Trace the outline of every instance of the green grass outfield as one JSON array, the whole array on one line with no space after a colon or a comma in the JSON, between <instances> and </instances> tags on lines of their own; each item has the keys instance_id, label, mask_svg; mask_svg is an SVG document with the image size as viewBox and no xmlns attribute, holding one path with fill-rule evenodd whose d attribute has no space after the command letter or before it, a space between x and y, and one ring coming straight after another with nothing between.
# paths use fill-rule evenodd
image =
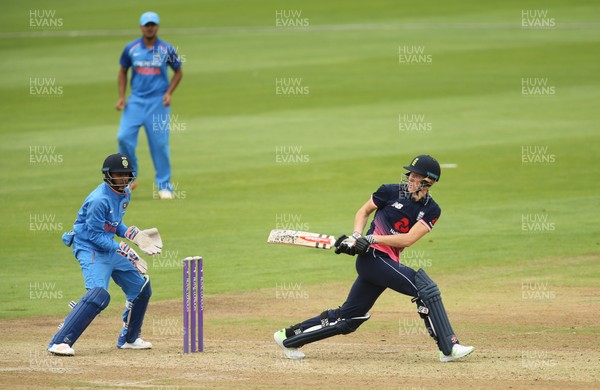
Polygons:
<instances>
[{"instance_id":1,"label":"green grass outfield","mask_svg":"<svg viewBox=\"0 0 600 390\"><path fill-rule=\"evenodd\" d=\"M121 1L90 3L29 1L3 5L0 21L0 86L2 94L0 137L1 174L0 318L64 314L68 300L77 300L84 292L78 263L60 241L61 232L69 229L85 196L99 183L101 162L114 151L120 114L114 110L118 61L124 45L138 36L137 20L149 8L161 14L161 38L176 46L184 60L184 77L172 100L176 131L171 134L173 177L179 199L169 203L152 200L152 167L144 134L139 137L140 178L125 223L160 227L166 250L158 259L149 259L155 300L178 298L181 293L181 258L197 254L205 257L205 290L207 294L273 288L282 283L312 284L354 279L353 259L320 251L266 245L267 233L278 224L333 234L350 233L355 211L381 183L397 182L403 166L416 154L429 153L457 168L445 169L433 192L444 213L433 232L412 249L416 258L431 260L429 273L443 281L444 273L483 273L508 280L547 280L574 287L597 287L600 267L589 261L581 267L552 268L552 273L526 268L530 261L599 253L599 210L600 92L600 4L566 1L505 1L493 6L475 1L449 2L369 1L290 2L172 1L140 6ZM522 28L523 10L547 11L541 22L555 20L554 28ZM61 20L59 28L43 31L30 26L34 10L55 11L45 20ZM294 10L304 28L276 27L276 10ZM31 95L30 81L36 79L52 80L61 92ZM298 82L304 95L277 95L276 81ZM523 80L545 80L547 89L536 95L523 95ZM419 49L424 57L416 63L402 63L399 53ZM406 131L406 118L422 118L423 131ZM113 302L122 302L123 294L112 284Z\"/></svg>"}]
</instances>

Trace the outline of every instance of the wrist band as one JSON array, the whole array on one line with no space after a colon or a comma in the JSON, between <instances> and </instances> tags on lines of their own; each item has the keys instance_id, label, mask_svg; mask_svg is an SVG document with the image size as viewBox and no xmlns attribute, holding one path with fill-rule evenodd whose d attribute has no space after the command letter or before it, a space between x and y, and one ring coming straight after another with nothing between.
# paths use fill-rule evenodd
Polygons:
<instances>
[{"instance_id":1,"label":"wrist band","mask_svg":"<svg viewBox=\"0 0 600 390\"><path fill-rule=\"evenodd\" d=\"M375 244L377 243L373 235L369 235L365 236L365 237L370 244Z\"/></svg>"}]
</instances>

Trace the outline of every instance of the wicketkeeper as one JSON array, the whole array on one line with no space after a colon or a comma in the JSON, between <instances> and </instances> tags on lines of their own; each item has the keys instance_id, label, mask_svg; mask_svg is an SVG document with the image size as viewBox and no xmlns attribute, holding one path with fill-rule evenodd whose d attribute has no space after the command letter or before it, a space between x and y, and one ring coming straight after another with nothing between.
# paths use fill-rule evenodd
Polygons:
<instances>
[{"instance_id":1,"label":"wicketkeeper","mask_svg":"<svg viewBox=\"0 0 600 390\"><path fill-rule=\"evenodd\" d=\"M128 158L122 154L112 154L105 159L102 170L104 182L88 195L79 211L72 230L63 235L63 244L70 246L81 267L87 293L79 301L66 318L63 325L49 343L48 351L57 355L74 355L73 345L98 314L109 305L110 297L107 289L111 277L126 295L126 306L123 315L123 326L117 342L117 347L121 349L151 349L153 344L141 339L140 334L145 314L151 294L150 278L147 274L147 263L124 241L118 242L113 239L115 235L133 242L146 254L151 255L161 253L162 241L157 229L140 230L135 226L126 226L122 220L130 202L130 190L128 186L134 179L133 169Z\"/></svg>"},{"instance_id":2,"label":"wicketkeeper","mask_svg":"<svg viewBox=\"0 0 600 390\"><path fill-rule=\"evenodd\" d=\"M423 269L416 271L400 262L400 253L430 232L441 214L440 208L429 193L429 189L440 179L441 171L439 163L430 155L421 155L414 158L410 164L404 167L408 172L402 176L400 184L383 184L356 213L354 221L354 233L349 237L344 235L338 238L335 244L337 254L357 255L356 264L358 275L344 304L340 308L325 310L319 315L292 326L275 332L274 339L289 359L302 359L306 355L298 349L304 345L336 335L351 333L371 317L368 312L386 288L390 288L400 293L411 297L429 333L438 345L440 362L446 362L467 356L475 347L461 345L451 326L442 301L439 288ZM369 217L375 211L374 219L365 237L363 232Z\"/></svg>"}]
</instances>

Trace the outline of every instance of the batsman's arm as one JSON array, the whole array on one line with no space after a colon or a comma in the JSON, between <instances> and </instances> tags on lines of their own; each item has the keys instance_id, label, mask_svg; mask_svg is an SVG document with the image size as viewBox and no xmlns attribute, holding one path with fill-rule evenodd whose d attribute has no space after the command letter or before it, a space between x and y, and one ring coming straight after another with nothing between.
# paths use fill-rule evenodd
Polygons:
<instances>
[{"instance_id":1,"label":"batsman's arm","mask_svg":"<svg viewBox=\"0 0 600 390\"><path fill-rule=\"evenodd\" d=\"M355 215L354 224L354 232L358 232L361 236L367 223L370 215L372 213L378 208L370 198L357 212Z\"/></svg>"},{"instance_id":2,"label":"batsman's arm","mask_svg":"<svg viewBox=\"0 0 600 390\"><path fill-rule=\"evenodd\" d=\"M373 235L373 237L377 243L394 247L405 248L410 246L421 238L431 230L423 223L416 223L407 233L390 235Z\"/></svg>"}]
</instances>

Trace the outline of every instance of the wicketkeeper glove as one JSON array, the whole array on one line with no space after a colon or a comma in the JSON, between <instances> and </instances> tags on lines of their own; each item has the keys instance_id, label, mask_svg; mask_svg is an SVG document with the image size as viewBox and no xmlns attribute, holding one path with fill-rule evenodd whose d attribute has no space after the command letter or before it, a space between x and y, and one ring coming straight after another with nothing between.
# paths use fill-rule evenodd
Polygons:
<instances>
[{"instance_id":1,"label":"wicketkeeper glove","mask_svg":"<svg viewBox=\"0 0 600 390\"><path fill-rule=\"evenodd\" d=\"M344 253L353 256L356 254L355 248L354 246L355 240L353 237L349 237L345 235L343 235L338 238L334 244L336 248L335 253L337 254Z\"/></svg>"},{"instance_id":2,"label":"wicketkeeper glove","mask_svg":"<svg viewBox=\"0 0 600 390\"><path fill-rule=\"evenodd\" d=\"M368 236L361 237L357 239L354 246L356 255L357 254L362 254L366 253L369 248L371 244L375 244L376 240L374 239L373 235L366 235Z\"/></svg>"},{"instance_id":3,"label":"wicketkeeper glove","mask_svg":"<svg viewBox=\"0 0 600 390\"><path fill-rule=\"evenodd\" d=\"M129 260L138 271L141 274L145 275L148 269L148 265L146 261L139 256L129 245L124 242L120 242L119 250L118 248L116 253L122 256Z\"/></svg>"},{"instance_id":4,"label":"wicketkeeper glove","mask_svg":"<svg viewBox=\"0 0 600 390\"><path fill-rule=\"evenodd\" d=\"M125 238L129 240L134 242L143 252L149 255L153 255L161 253L162 247L162 240L157 228L152 228L145 230L141 230L135 226L130 226L127 230L125 234Z\"/></svg>"}]
</instances>

